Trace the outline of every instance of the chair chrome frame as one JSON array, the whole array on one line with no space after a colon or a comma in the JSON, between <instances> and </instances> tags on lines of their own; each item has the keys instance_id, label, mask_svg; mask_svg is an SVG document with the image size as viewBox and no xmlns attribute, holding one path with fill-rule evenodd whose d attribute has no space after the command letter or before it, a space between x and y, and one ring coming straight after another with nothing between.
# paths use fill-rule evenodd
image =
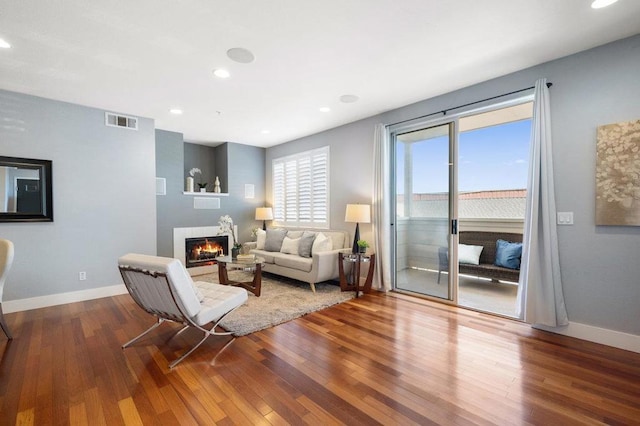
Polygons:
<instances>
[{"instance_id":1,"label":"chair chrome frame","mask_svg":"<svg viewBox=\"0 0 640 426\"><path fill-rule=\"evenodd\" d=\"M10 240L0 239L0 261L1 262L0 267L0 327L8 339L9 340L13 339L12 335L4 318L4 315L2 309L2 299L4 286L8 272L12 265L14 257L14 245Z\"/></svg>"},{"instance_id":2,"label":"chair chrome frame","mask_svg":"<svg viewBox=\"0 0 640 426\"><path fill-rule=\"evenodd\" d=\"M153 330L166 321L176 322L185 326L176 333L176 335L190 327L193 327L203 332L204 336L198 343L177 359L169 364L169 368L172 369L200 346L210 335L232 335L233 332L219 332L215 329L223 319L237 308L237 306L224 314L208 329L194 322L185 312L183 305L176 296L175 287L172 283L170 277L165 272L155 272L127 266L119 266L121 275L129 293L139 307L153 316L157 317L158 321L145 331L122 346L123 349L129 346ZM158 285L166 287L171 295L174 304L179 312L179 315L169 312L165 312L146 306L141 299L134 281L130 279L128 272L139 273L158 281ZM221 348L210 363L214 365L217 358L236 338L232 336L232 339Z\"/></svg>"}]
</instances>

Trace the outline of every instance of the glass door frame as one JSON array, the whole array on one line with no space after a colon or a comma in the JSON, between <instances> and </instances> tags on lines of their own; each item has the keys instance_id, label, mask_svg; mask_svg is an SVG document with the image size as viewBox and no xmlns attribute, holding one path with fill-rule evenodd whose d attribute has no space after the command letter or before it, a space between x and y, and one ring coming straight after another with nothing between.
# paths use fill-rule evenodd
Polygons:
<instances>
[{"instance_id":1,"label":"glass door frame","mask_svg":"<svg viewBox=\"0 0 640 426\"><path fill-rule=\"evenodd\" d=\"M418 119L408 122L390 126L388 130L391 147L390 152L390 168L392 172L390 178L390 192L392 201L391 206L391 235L392 239L391 256L392 286L393 290L407 293L443 303L457 305L458 301L458 290L457 286L458 276L458 235L457 231L458 221L458 180L457 169L458 147L458 116L446 116L441 118L427 120L423 119ZM449 256L447 282L449 298L442 298L425 294L410 292L397 288L397 276L398 232L397 199L397 176L396 172L397 152L397 135L442 126L449 125L449 165L448 169L449 201L448 211L449 217L448 250ZM456 233L452 232L455 225Z\"/></svg>"}]
</instances>

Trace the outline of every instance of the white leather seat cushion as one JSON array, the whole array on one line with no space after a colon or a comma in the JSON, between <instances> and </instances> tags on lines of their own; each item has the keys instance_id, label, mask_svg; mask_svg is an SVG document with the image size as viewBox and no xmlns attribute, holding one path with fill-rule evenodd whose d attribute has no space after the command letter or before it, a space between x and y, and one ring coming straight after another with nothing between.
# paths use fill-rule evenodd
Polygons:
<instances>
[{"instance_id":1,"label":"white leather seat cushion","mask_svg":"<svg viewBox=\"0 0 640 426\"><path fill-rule=\"evenodd\" d=\"M201 311L192 317L193 321L199 325L204 325L210 322L215 322L223 315L234 308L243 304L247 301L248 297L246 290L242 288L205 282L196 281L194 284L199 291L203 294L204 298L201 304Z\"/></svg>"}]
</instances>

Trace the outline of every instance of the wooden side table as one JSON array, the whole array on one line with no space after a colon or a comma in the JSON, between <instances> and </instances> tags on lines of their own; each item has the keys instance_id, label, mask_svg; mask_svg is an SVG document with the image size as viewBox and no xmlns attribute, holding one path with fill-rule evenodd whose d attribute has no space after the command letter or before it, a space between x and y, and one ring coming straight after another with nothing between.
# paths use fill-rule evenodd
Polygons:
<instances>
[{"instance_id":1,"label":"wooden side table","mask_svg":"<svg viewBox=\"0 0 640 426\"><path fill-rule=\"evenodd\" d=\"M257 297L259 297L261 293L261 275L262 266L265 260L259 257L249 260L242 260L234 259L230 256L216 258L218 269L219 283L225 285L232 285L241 287L251 292ZM242 282L229 280L227 272L228 269L242 270L254 273L253 274L253 280L248 282Z\"/></svg>"},{"instance_id":2,"label":"wooden side table","mask_svg":"<svg viewBox=\"0 0 640 426\"><path fill-rule=\"evenodd\" d=\"M356 297L358 297L360 290L364 293L370 293L375 265L375 254L368 255L345 253L340 252L338 255L339 267L339 272L340 286L342 291L355 291ZM370 263L365 281L363 285L360 285L360 272L362 263ZM350 263L351 267L347 274L345 272L344 263Z\"/></svg>"}]
</instances>

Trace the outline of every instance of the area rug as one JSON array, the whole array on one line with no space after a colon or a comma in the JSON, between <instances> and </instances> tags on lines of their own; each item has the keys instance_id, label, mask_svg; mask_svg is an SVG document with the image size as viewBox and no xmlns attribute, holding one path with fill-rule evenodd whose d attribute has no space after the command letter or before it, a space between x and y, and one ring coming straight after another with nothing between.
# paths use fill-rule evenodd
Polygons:
<instances>
[{"instance_id":1,"label":"area rug","mask_svg":"<svg viewBox=\"0 0 640 426\"><path fill-rule=\"evenodd\" d=\"M232 332L234 336L242 336L289 321L315 311L349 300L355 296L354 292L341 292L340 287L329 282L317 283L315 294L311 290L309 284L293 280L284 279L271 275L263 274L261 296L257 297L249 292L247 302L229 315L219 325L226 330ZM250 281L252 276L240 271L229 271L229 278L233 280ZM218 275L217 273L197 276L193 277L194 281L200 281L218 283Z\"/></svg>"}]
</instances>

